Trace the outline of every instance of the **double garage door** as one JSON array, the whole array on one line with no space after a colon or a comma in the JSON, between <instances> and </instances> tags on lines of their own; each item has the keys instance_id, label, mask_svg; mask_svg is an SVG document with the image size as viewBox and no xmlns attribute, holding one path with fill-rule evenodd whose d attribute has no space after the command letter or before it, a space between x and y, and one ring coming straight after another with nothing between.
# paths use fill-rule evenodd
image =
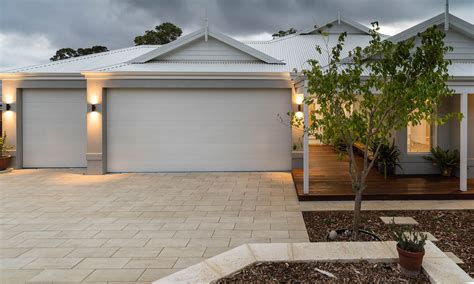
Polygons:
<instances>
[{"instance_id":1,"label":"double garage door","mask_svg":"<svg viewBox=\"0 0 474 284\"><path fill-rule=\"evenodd\" d=\"M280 121L278 115L284 116L291 106L290 90L199 89L108 89L107 94L107 167L109 172L153 172L176 171L266 171L287 170L291 169L291 128ZM52 91L33 91L24 93L24 167L84 167L86 147L85 111L85 91L56 90ZM37 108L30 104L39 102L54 101L56 106ZM37 130L38 127L47 130L44 134ZM56 100L60 97L69 99ZM35 135L27 133L35 131Z\"/></svg>"}]
</instances>

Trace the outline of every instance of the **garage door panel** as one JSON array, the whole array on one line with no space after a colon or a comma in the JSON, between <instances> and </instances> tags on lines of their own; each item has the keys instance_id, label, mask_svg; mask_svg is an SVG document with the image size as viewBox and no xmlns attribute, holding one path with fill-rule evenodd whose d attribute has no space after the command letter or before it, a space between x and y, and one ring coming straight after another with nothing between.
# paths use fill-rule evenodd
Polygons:
<instances>
[{"instance_id":1,"label":"garage door panel","mask_svg":"<svg viewBox=\"0 0 474 284\"><path fill-rule=\"evenodd\" d=\"M243 121L254 122L273 122L277 117L276 112L284 116L288 110L288 105L283 105L277 106L273 105L272 108L268 108L268 105L244 104L233 105L221 104L204 105L202 104L187 104L179 105L177 104L163 105L143 104L127 103L129 104L117 106L114 110L114 117L121 117L128 116L130 121L147 121L154 122L154 119L147 114L154 113L160 117L160 121L164 123L174 122L191 123L198 121L203 121L229 123L231 121L239 122ZM113 118L109 121L114 122ZM142 98L145 100L148 98ZM225 120L220 120L222 118Z\"/></svg>"},{"instance_id":2,"label":"garage door panel","mask_svg":"<svg viewBox=\"0 0 474 284\"><path fill-rule=\"evenodd\" d=\"M173 171L214 171L289 170L291 166L291 128L287 125L282 124L277 115L285 115L292 105L290 90L119 90L108 90L108 110L107 114L108 134L108 170L112 172Z\"/></svg>"},{"instance_id":3,"label":"garage door panel","mask_svg":"<svg viewBox=\"0 0 474 284\"><path fill-rule=\"evenodd\" d=\"M112 152L125 150L121 160L113 162L114 168L108 170L119 169L127 169L138 172L146 172L160 171L209 171L210 169L214 171L236 171L236 165L231 161L238 161L239 170L252 171L263 171L262 167L269 169L276 169L283 170L288 168L287 163L273 153L274 149L270 152L266 144L259 145L251 144L245 146L239 145L220 144L216 145L178 144L180 145L170 144L160 145L159 150L156 149L156 145L148 144L143 144L130 147L126 146L113 149ZM284 153L288 145L280 145L279 149ZM149 152L153 152L157 159L150 160ZM261 150L256 153L255 149Z\"/></svg>"},{"instance_id":4,"label":"garage door panel","mask_svg":"<svg viewBox=\"0 0 474 284\"><path fill-rule=\"evenodd\" d=\"M25 89L23 92L23 166L27 168L56 167L86 167L86 161L85 154L86 152L86 113L85 90L65 90L57 89L52 90L44 89Z\"/></svg>"},{"instance_id":5,"label":"garage door panel","mask_svg":"<svg viewBox=\"0 0 474 284\"><path fill-rule=\"evenodd\" d=\"M212 144L225 143L231 144L236 143L243 144L247 143L256 144L273 144L282 136L278 133L281 129L281 125L271 126L265 128L267 132L262 132L262 127L252 125L238 131L228 131L233 125L222 125L205 128L201 126L194 126L184 125L177 127L164 124L157 124L135 127L130 123L125 123L114 126L109 126L109 132L117 133L112 138L112 139L121 141L113 143L128 144L137 143L164 144L168 143L181 144L187 144L190 140L194 143L202 144L203 143L208 143ZM140 141L135 138L143 133L148 133L146 141ZM173 137L183 136L183 130L187 135L182 139L173 139ZM126 132L122 129L128 129Z\"/></svg>"}]
</instances>

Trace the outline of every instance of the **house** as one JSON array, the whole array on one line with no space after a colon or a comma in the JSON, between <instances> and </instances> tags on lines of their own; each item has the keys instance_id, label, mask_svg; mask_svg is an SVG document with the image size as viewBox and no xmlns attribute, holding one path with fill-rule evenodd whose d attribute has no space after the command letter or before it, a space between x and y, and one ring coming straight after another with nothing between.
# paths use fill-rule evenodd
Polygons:
<instances>
[{"instance_id":1,"label":"house","mask_svg":"<svg viewBox=\"0 0 474 284\"><path fill-rule=\"evenodd\" d=\"M285 118L288 111L297 109L297 96L306 93L304 78L298 72L307 67L307 60L317 58L324 65L327 59L316 52L315 45L331 48L337 40L337 35L344 30L348 33L344 52L368 44L370 37L368 28L351 20L338 17L327 25L269 41L240 42L225 35L212 28L206 27L163 46L137 46L29 67L6 71L0 74L3 84L3 126L16 148L14 163L15 168L86 167L88 174L103 174L109 172L229 171L289 171L292 167L292 145L304 134L290 128ZM424 125L397 132L396 143L404 154L402 160L405 174L416 173L435 173L435 169L420 157L433 145L461 149L462 159L460 174L462 180L474 176L474 96L467 96L474 93L474 26L452 15L441 14L387 39L397 41L409 38L432 25L447 26L446 44L454 46L454 51L446 56L454 61L450 71L453 76L449 83L458 95L448 102L446 110L462 111L466 118L461 123L454 121L443 127ZM309 139L306 135L303 140L306 155ZM304 105L305 119L308 123L308 106ZM331 36L322 37L321 31Z\"/></svg>"}]
</instances>

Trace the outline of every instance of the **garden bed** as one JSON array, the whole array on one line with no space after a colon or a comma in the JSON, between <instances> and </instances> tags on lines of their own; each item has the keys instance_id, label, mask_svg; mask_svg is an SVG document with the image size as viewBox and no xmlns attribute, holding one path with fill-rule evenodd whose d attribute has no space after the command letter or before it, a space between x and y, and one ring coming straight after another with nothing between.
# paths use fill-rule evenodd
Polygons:
<instances>
[{"instance_id":1,"label":"garden bed","mask_svg":"<svg viewBox=\"0 0 474 284\"><path fill-rule=\"evenodd\" d=\"M230 275L213 282L217 284L234 283L317 283L331 283L429 283L428 279L422 272L417 278L409 278L402 275L396 263L371 263L364 261L365 262L353 263L319 262L259 262L251 265Z\"/></svg>"},{"instance_id":2,"label":"garden bed","mask_svg":"<svg viewBox=\"0 0 474 284\"><path fill-rule=\"evenodd\" d=\"M413 217L419 224L415 225L416 231L429 232L439 240L434 243L444 252L452 252L460 258L464 263L458 265L472 277L474 274L474 248L472 237L474 234L474 210L431 211L362 211L362 229L375 232L382 240L388 241L392 239L389 225L383 223L380 219L381 216L399 216ZM309 236L311 242L325 242L329 231L339 228L351 228L353 214L352 211L310 211L308 212L303 212L304 219Z\"/></svg>"}]
</instances>

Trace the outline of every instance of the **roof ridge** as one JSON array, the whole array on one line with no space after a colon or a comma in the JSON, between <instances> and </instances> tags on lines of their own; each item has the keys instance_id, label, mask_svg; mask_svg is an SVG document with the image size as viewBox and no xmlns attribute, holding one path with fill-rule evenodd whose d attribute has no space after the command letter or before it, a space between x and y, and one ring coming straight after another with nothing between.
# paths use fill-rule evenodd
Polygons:
<instances>
[{"instance_id":1,"label":"roof ridge","mask_svg":"<svg viewBox=\"0 0 474 284\"><path fill-rule=\"evenodd\" d=\"M150 61L146 63L134 63L137 64L158 64L162 63L183 64L190 64L188 63L195 64L256 64L269 65L273 65L272 63L268 63L257 60L206 60L162 60L158 61Z\"/></svg>"},{"instance_id":2,"label":"roof ridge","mask_svg":"<svg viewBox=\"0 0 474 284\"><path fill-rule=\"evenodd\" d=\"M150 45L138 45L140 46L135 46L117 49L112 50L105 52L97 53L70 58L41 64L30 66L23 67L1 71L5 73L10 72L22 72L39 68L46 67L63 64L72 62L79 61L96 57L100 57L108 55L117 53L124 52L135 49L147 47L158 47L160 46Z\"/></svg>"}]
</instances>

